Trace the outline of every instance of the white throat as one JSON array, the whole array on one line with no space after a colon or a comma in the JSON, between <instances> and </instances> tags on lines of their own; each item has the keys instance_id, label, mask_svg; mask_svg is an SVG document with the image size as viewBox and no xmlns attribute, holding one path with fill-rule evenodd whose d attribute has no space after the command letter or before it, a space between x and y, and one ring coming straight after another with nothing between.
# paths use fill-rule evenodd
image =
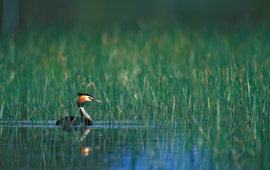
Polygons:
<instances>
[{"instance_id":1,"label":"white throat","mask_svg":"<svg viewBox=\"0 0 270 170\"><path fill-rule=\"evenodd\" d=\"M92 119L88 113L86 111L83 106L81 107L80 108L82 113L88 120L92 121Z\"/></svg>"}]
</instances>

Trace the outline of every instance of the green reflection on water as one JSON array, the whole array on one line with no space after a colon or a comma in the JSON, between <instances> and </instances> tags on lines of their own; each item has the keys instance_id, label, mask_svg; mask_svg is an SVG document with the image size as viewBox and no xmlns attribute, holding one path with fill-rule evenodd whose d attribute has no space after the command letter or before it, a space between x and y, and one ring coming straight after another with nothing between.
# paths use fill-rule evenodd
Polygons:
<instances>
[{"instance_id":1,"label":"green reflection on water","mask_svg":"<svg viewBox=\"0 0 270 170\"><path fill-rule=\"evenodd\" d=\"M60 127L51 127L47 126L41 127L1 127L1 157L2 163L1 167L16 169L20 168L33 169L41 168L47 169L51 168L70 169L78 168L79 169L87 169L91 168L96 169L138 169L142 168L147 169L200 169L200 167L209 168L213 168L215 164L213 161L213 150L209 148L207 144L203 138L198 137L197 133L186 129L167 130L163 128L156 128L154 124L149 127L130 125L125 124L121 126L116 125L109 127L105 126L83 127L77 127L64 130ZM198 141L203 142L198 146Z\"/></svg>"},{"instance_id":2,"label":"green reflection on water","mask_svg":"<svg viewBox=\"0 0 270 170\"><path fill-rule=\"evenodd\" d=\"M52 125L42 126L35 125L23 126L18 123L18 127L10 124L0 127L1 141L1 169L16 169L20 168L25 169L60 169L129 169L223 169L254 168L259 164L262 169L266 169L268 165L265 161L269 156L268 152L269 148L268 143L254 140L254 138L248 137L240 131L240 126L236 125L233 130L233 133L225 133L221 135L217 135L218 131L208 129L210 131L203 133L198 131L198 126L207 130L207 123L200 122L187 124L184 122L177 122L177 128L171 129L163 128L152 122L148 123L150 126L141 126L140 122L109 126L96 125L92 127L76 127L64 130L63 128Z\"/></svg>"}]
</instances>

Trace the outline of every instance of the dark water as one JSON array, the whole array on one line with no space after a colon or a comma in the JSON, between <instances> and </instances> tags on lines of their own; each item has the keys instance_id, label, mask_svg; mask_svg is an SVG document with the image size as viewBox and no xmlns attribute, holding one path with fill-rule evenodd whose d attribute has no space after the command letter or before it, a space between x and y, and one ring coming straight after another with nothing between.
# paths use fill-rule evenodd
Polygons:
<instances>
[{"instance_id":1,"label":"dark water","mask_svg":"<svg viewBox=\"0 0 270 170\"><path fill-rule=\"evenodd\" d=\"M166 129L149 122L148 126L141 125L137 122L127 122L120 124L113 124L109 122L95 122L94 127L79 127L63 129L54 125L55 122L26 122L1 122L0 127L1 145L0 163L1 169L97 169L196 169L216 169L216 165L214 159L215 155L213 150L208 146L203 137L201 137L195 132L190 131L181 124L176 128Z\"/></svg>"}]
</instances>

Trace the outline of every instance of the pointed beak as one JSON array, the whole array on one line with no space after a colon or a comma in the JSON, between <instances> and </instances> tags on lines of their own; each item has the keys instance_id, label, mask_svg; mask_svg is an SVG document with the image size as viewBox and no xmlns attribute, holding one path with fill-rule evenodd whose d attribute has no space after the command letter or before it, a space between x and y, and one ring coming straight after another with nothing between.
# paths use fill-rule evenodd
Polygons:
<instances>
[{"instance_id":1,"label":"pointed beak","mask_svg":"<svg viewBox=\"0 0 270 170\"><path fill-rule=\"evenodd\" d=\"M96 99L92 99L92 101L99 102L103 102L101 101Z\"/></svg>"}]
</instances>

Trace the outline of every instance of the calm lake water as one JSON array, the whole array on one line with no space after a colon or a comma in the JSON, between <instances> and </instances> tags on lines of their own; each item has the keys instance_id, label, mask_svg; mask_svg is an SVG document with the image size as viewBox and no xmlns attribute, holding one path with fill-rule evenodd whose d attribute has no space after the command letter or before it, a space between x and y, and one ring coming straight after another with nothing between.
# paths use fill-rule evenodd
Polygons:
<instances>
[{"instance_id":1,"label":"calm lake water","mask_svg":"<svg viewBox=\"0 0 270 170\"><path fill-rule=\"evenodd\" d=\"M185 123L181 122L173 128L167 129L153 122L149 122L147 127L139 122L132 122L128 121L119 124L107 122L95 122L94 126L90 127L84 127L66 128L54 126L55 121L47 122L31 122L27 121L19 122L6 122L2 121L0 124L0 134L1 138L0 143L1 148L0 161L0 169L196 169L220 169L220 164L216 158L214 150L206 141L203 136L198 135L198 132L189 129ZM228 169L236 167L229 164Z\"/></svg>"}]
</instances>

